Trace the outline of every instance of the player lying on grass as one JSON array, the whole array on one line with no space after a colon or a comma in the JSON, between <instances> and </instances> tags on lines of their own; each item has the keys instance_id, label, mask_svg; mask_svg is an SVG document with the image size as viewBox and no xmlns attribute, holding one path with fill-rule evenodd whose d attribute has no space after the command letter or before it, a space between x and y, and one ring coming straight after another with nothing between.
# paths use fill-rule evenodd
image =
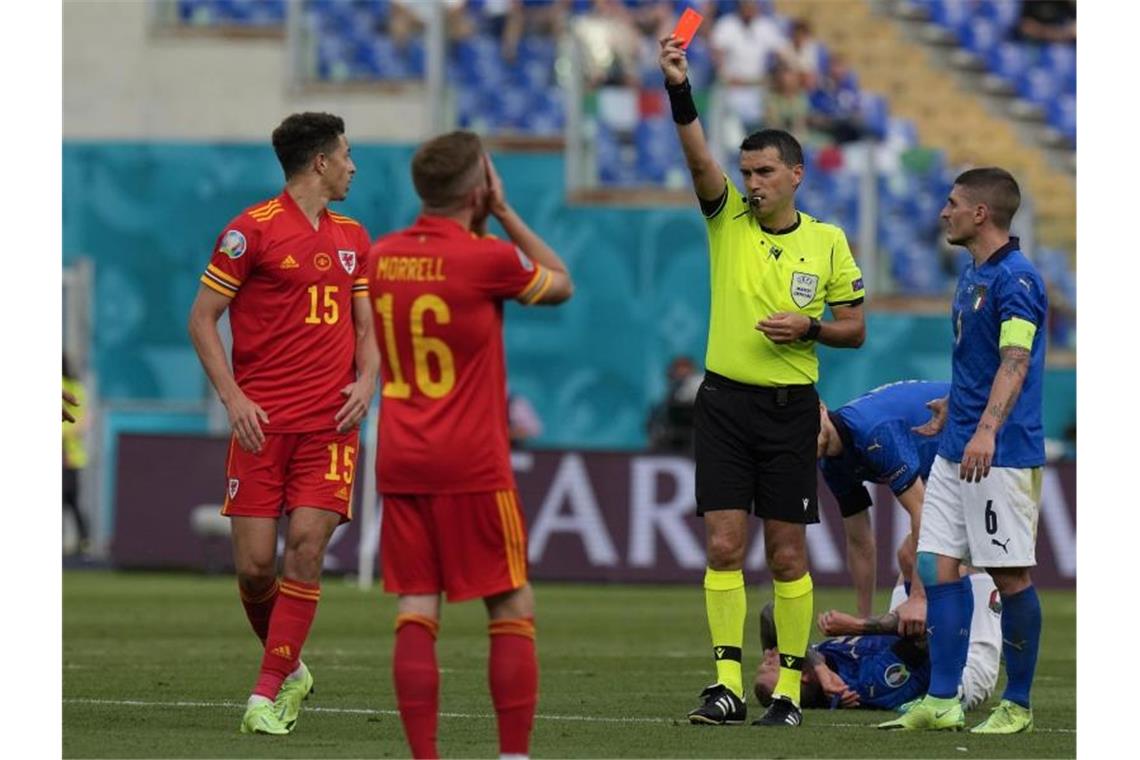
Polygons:
<instances>
[{"instance_id":1,"label":"player lying on grass","mask_svg":"<svg viewBox=\"0 0 1140 760\"><path fill-rule=\"evenodd\" d=\"M833 707L894 710L925 694L930 680L930 664L925 635L902 637L898 635L898 618L895 611L907 597L901 574L892 596L890 612L877 617L860 618L834 610L820 614L818 627L828 638L809 647L801 682L801 703L804 708L826 708ZM971 709L983 703L994 690L998 676L1001 647L1000 601L992 578L977 570L968 575L975 601L967 659L958 693L964 709ZM761 640L764 656L754 678L754 692L761 705L769 704L779 671L777 643L770 602L761 612Z\"/></svg>"}]
</instances>

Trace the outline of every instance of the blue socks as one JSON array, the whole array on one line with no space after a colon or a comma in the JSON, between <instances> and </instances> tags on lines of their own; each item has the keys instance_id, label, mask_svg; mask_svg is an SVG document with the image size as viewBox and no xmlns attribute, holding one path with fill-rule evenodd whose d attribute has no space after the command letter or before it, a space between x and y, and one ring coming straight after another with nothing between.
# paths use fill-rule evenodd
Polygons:
<instances>
[{"instance_id":1,"label":"blue socks","mask_svg":"<svg viewBox=\"0 0 1140 760\"><path fill-rule=\"evenodd\" d=\"M928 693L935 698L953 698L957 696L968 649L973 606L973 598L969 578L963 578L958 581L927 586L927 627L931 666L931 679Z\"/></svg>"},{"instance_id":2,"label":"blue socks","mask_svg":"<svg viewBox=\"0 0 1140 760\"><path fill-rule=\"evenodd\" d=\"M1003 697L1026 708L1030 707L1029 694L1037 662L1042 620L1041 608L1036 588L1032 585L1018 593L1002 597L1002 620L1003 652L1006 662L1007 683Z\"/></svg>"}]
</instances>

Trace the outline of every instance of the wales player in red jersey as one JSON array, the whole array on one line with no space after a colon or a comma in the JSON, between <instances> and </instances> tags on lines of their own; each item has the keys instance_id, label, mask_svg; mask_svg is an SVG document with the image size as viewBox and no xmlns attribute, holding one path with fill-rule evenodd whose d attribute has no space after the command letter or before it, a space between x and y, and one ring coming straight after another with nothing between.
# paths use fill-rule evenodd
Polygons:
<instances>
[{"instance_id":1,"label":"wales player in red jersey","mask_svg":"<svg viewBox=\"0 0 1140 760\"><path fill-rule=\"evenodd\" d=\"M352 518L352 484L359 443L358 427L375 389L379 358L373 335L364 272L370 240L364 226L327 208L329 202L345 199L355 171L342 119L328 113L301 113L287 117L274 132L271 140L287 180L283 193L246 210L227 224L217 241L190 316L190 334L201 361L229 415L233 433L226 465L226 489L223 513L230 517L240 596L251 626L264 645L261 667L240 728L245 733L287 734L294 728L302 700L312 691L313 678L299 656L316 612L325 547L336 526ZM232 374L216 324L227 308L233 337ZM277 522L288 514L282 579L277 579Z\"/></svg>"},{"instance_id":2,"label":"wales player in red jersey","mask_svg":"<svg viewBox=\"0 0 1140 760\"><path fill-rule=\"evenodd\" d=\"M411 227L380 238L369 253L369 290L381 349L382 399L379 436L378 487L384 498L381 555L385 590L399 595L393 665L397 701L409 746L414 757L436 757L439 674L435 653L442 593L451 602L483 598L490 620L489 682L497 717L501 756L526 757L537 697L533 594L527 580L526 536L509 457L505 361L502 338L503 302L512 298L525 305L562 303L572 295L572 281L562 260L509 206L496 171L475 134L455 131L426 142L412 158L412 176L423 210ZM489 214L499 221L512 243L484 236L485 224Z\"/></svg>"}]
</instances>

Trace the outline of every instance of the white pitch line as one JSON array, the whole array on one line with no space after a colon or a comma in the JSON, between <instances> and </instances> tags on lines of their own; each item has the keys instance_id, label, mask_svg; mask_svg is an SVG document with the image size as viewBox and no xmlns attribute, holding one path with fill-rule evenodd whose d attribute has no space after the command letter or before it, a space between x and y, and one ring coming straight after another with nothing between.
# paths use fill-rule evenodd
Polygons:
<instances>
[{"instance_id":1,"label":"white pitch line","mask_svg":"<svg viewBox=\"0 0 1140 760\"><path fill-rule=\"evenodd\" d=\"M246 704L235 702L191 702L187 701L167 702L159 702L139 700L109 700L78 698L62 699L63 704L83 704L109 706L168 707L230 708L244 708ZM666 718L621 718L588 716L536 714L535 719L574 722L610 723L640 723L670 725L681 721L676 719ZM338 708L314 706L304 708L304 711L322 713L399 716L398 711L363 708ZM493 714L478 714L441 712L439 717L469 719L495 719ZM874 724L823 723L811 727L860 728L871 728ZM1055 729L1034 727L1034 732L1076 734L1076 729Z\"/></svg>"}]
</instances>

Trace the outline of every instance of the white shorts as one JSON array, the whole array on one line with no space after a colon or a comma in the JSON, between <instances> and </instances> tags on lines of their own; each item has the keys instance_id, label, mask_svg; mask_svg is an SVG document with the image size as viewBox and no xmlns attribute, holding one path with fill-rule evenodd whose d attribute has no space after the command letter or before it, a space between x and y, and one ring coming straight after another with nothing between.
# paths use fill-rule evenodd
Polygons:
<instances>
[{"instance_id":1,"label":"white shorts","mask_svg":"<svg viewBox=\"0 0 1140 760\"><path fill-rule=\"evenodd\" d=\"M959 479L959 464L939 456L935 459L925 490L918 550L960 559L979 568L1030 567L1036 564L1035 553L1042 475L1042 468L992 468L989 475L977 484Z\"/></svg>"}]
</instances>

